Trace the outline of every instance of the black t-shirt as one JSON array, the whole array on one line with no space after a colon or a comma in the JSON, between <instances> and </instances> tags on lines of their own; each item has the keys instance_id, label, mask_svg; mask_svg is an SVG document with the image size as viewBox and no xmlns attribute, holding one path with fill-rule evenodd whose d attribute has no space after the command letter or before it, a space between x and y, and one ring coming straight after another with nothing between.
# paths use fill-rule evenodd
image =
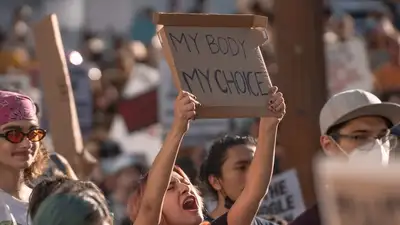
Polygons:
<instances>
[{"instance_id":1,"label":"black t-shirt","mask_svg":"<svg viewBox=\"0 0 400 225\"><path fill-rule=\"evenodd\" d=\"M288 225L321 225L321 222L319 214L319 210L318 205L314 205L314 206L308 209L299 216L292 222Z\"/></svg>"},{"instance_id":2,"label":"black t-shirt","mask_svg":"<svg viewBox=\"0 0 400 225\"><path fill-rule=\"evenodd\" d=\"M212 218L206 215L204 219L211 222L211 225L226 225L228 224L227 219L227 214L229 213L226 213L214 220L212 220ZM276 224L267 220L257 217L256 216L252 223L252 225L276 225Z\"/></svg>"}]
</instances>

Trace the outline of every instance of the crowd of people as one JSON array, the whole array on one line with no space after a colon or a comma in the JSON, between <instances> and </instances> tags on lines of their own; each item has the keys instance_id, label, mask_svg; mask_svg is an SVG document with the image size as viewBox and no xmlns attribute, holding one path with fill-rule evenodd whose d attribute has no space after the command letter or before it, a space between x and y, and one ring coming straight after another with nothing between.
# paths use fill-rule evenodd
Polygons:
<instances>
[{"instance_id":1,"label":"crowd of people","mask_svg":"<svg viewBox=\"0 0 400 225\"><path fill-rule=\"evenodd\" d=\"M91 174L88 181L80 180L63 156L46 150L45 141L49 136L40 124L40 107L34 96L28 96L15 90L0 92L0 182L0 224L52 224L56 225L77 224L113 224L117 225L134 224L253 224L285 224L289 222L273 215L257 215L258 208L268 189L272 175L282 172L279 162L285 157L284 144L277 136L279 123L284 116L286 108L282 94L275 88L271 89L270 107L265 109L275 113L272 117L249 119L236 136L228 135L214 140L210 146L181 146L181 141L195 115L198 103L195 96L185 92L179 93L174 106L174 122L165 139L162 148L151 165L138 156L124 154L125 150L115 141L109 138L108 133L114 117L118 114L118 103L122 98L126 83L136 75L132 72L137 65L143 64L156 69L163 58L156 34L157 27L151 23L152 8L144 8L136 20L146 25L146 32L127 38L111 32L105 35L84 31L79 51L85 64L100 71L101 75L90 80L93 105L93 119L91 133L85 139L87 149L99 162ZM383 164L389 163L391 149L396 151L398 131L394 126L400 122L399 105L384 102L400 103L400 35L392 22L394 16L387 11L371 12L360 22L350 15L336 13L326 10L324 38L327 70L328 91L331 97L320 112L321 146L325 154L331 157L347 157L351 160L370 157ZM4 29L0 34L0 74L22 74L31 78L32 85L40 89L38 64L36 60L30 28L30 8L25 6L16 10L9 30ZM272 8L256 1L240 7L237 13L252 13L269 17L268 33L269 41L261 48L272 82L278 73L274 43L274 17ZM321 225L319 208L316 204L291 224ZM198 1L190 12L203 12L206 1ZM170 11L177 11L176 1L171 1ZM133 24L133 31L142 28Z\"/></svg>"}]
</instances>

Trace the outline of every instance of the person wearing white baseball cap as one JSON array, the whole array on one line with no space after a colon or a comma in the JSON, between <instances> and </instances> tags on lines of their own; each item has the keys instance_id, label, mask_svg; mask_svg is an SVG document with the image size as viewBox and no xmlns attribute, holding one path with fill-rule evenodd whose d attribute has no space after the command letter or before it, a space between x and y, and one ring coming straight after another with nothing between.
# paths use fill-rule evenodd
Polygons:
<instances>
[{"instance_id":1,"label":"person wearing white baseball cap","mask_svg":"<svg viewBox=\"0 0 400 225\"><path fill-rule=\"evenodd\" d=\"M362 160L384 164L389 163L389 152L397 146L397 138L390 133L390 128L400 123L400 105L393 103L384 103L376 96L366 91L356 89L342 92L335 95L330 98L323 107L320 113L320 128L321 132L320 143L325 154L329 157L348 157L349 161L358 160ZM296 218L290 225L321 225L319 214L318 205L315 205Z\"/></svg>"}]
</instances>

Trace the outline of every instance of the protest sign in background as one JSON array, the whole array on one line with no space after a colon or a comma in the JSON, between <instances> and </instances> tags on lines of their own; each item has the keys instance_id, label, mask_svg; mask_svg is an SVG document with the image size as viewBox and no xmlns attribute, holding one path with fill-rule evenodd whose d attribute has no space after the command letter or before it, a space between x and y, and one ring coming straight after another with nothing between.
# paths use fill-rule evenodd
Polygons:
<instances>
[{"instance_id":1,"label":"protest sign in background","mask_svg":"<svg viewBox=\"0 0 400 225\"><path fill-rule=\"evenodd\" d=\"M367 57L367 53L365 49L365 43L361 40L357 38L353 38L342 42L326 43L325 54L326 58L327 76L326 80L330 97L336 93L352 89L362 89L367 91L371 91L373 87L373 77L369 67L369 62Z\"/></svg>"},{"instance_id":2,"label":"protest sign in background","mask_svg":"<svg viewBox=\"0 0 400 225\"><path fill-rule=\"evenodd\" d=\"M291 221L299 215L306 209L304 203L300 186L296 171L295 169L291 169L274 176L269 186L268 193L259 210L259 214L276 215L281 217L288 221Z\"/></svg>"}]
</instances>

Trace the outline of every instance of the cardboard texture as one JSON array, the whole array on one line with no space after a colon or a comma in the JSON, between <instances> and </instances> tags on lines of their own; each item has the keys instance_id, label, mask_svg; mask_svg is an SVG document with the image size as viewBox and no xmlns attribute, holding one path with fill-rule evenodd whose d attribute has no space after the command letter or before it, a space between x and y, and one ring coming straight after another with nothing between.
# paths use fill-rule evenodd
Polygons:
<instances>
[{"instance_id":1,"label":"cardboard texture","mask_svg":"<svg viewBox=\"0 0 400 225\"><path fill-rule=\"evenodd\" d=\"M158 32L165 56L174 76L174 83L178 90L183 90L193 93L202 105L197 111L198 118L224 118L269 116L271 112L267 109L268 99L268 90L272 86L259 46L266 42L267 36L265 29L267 22L267 17L248 15L232 15L160 13L154 15L154 21L159 24L164 25Z\"/></svg>"},{"instance_id":2,"label":"cardboard texture","mask_svg":"<svg viewBox=\"0 0 400 225\"><path fill-rule=\"evenodd\" d=\"M387 166L383 166L378 163L367 162L349 163L343 160L337 161L325 160L321 160L316 168L317 180L317 187L321 214L323 220L323 224L330 225L349 225L358 224L362 225L373 224L400 224L400 191L399 187L400 183L398 179L400 175L400 164L397 162Z\"/></svg>"},{"instance_id":3,"label":"cardboard texture","mask_svg":"<svg viewBox=\"0 0 400 225\"><path fill-rule=\"evenodd\" d=\"M44 19L34 26L34 32L36 52L40 65L40 69L44 92L44 99L47 106L48 115L50 123L50 127L55 151L61 154L69 161L76 172L80 172L79 163L76 162L76 156L79 151L83 151L83 145L71 83L65 57L58 21L56 15L52 14Z\"/></svg>"}]
</instances>

